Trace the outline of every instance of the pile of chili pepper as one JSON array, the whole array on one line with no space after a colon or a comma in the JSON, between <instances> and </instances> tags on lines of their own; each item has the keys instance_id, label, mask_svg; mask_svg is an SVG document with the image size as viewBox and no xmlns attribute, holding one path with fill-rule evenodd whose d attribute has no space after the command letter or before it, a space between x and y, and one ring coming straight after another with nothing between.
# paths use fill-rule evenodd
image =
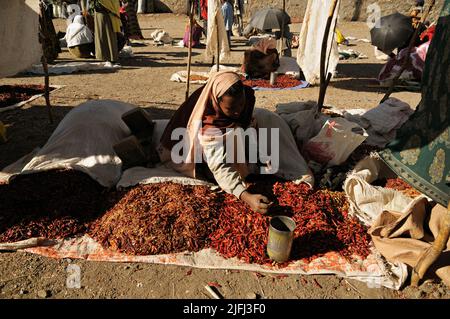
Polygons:
<instances>
[{"instance_id":1,"label":"pile of chili pepper","mask_svg":"<svg viewBox=\"0 0 450 319\"><path fill-rule=\"evenodd\" d=\"M306 184L297 185L291 182L276 182L273 187L273 192L277 199L274 204L278 206L277 215L284 215L292 217L297 225L294 235L294 240L291 255L291 261L301 259L308 262L323 255L327 252L336 251L346 258L358 257L364 259L370 254L370 237L367 233L367 229L354 218L348 215L348 205L344 193L321 190L313 190ZM271 264L266 252L270 217L254 213L243 203L227 194L219 218L219 224L215 232L210 236L212 248L216 249L221 255L227 258L236 257L248 263Z\"/></svg>"},{"instance_id":2,"label":"pile of chili pepper","mask_svg":"<svg viewBox=\"0 0 450 319\"><path fill-rule=\"evenodd\" d=\"M97 217L102 212L104 200L107 194L106 189L84 173L72 170L54 170L45 172L15 176L8 184L0 184L0 242L13 242L34 237L45 237L51 239L71 237L86 231L89 223Z\"/></svg>"},{"instance_id":3,"label":"pile of chili pepper","mask_svg":"<svg viewBox=\"0 0 450 319\"><path fill-rule=\"evenodd\" d=\"M421 193L415 189L403 180L400 177L393 179L387 179L385 186L387 188L394 189L403 193L408 196L412 197L416 197L421 195Z\"/></svg>"},{"instance_id":4,"label":"pile of chili pepper","mask_svg":"<svg viewBox=\"0 0 450 319\"><path fill-rule=\"evenodd\" d=\"M294 78L288 75L282 74L277 76L276 80L274 85L271 85L269 80L261 79L247 79L243 78L242 80L244 85L251 86L249 87L271 88L290 88L298 86L302 83L301 81Z\"/></svg>"},{"instance_id":5,"label":"pile of chili pepper","mask_svg":"<svg viewBox=\"0 0 450 319\"><path fill-rule=\"evenodd\" d=\"M35 95L44 93L44 85L0 85L0 108L12 105L22 101L25 101ZM55 88L50 88L51 91Z\"/></svg>"},{"instance_id":6,"label":"pile of chili pepper","mask_svg":"<svg viewBox=\"0 0 450 319\"><path fill-rule=\"evenodd\" d=\"M141 185L128 190L120 195L121 199L108 211L91 226L89 234L104 247L128 254L137 255L148 255L173 253L185 251L198 251L206 246L207 238L216 227L219 203L219 197L206 186L188 186L172 183L158 183L160 184Z\"/></svg>"},{"instance_id":7,"label":"pile of chili pepper","mask_svg":"<svg viewBox=\"0 0 450 319\"><path fill-rule=\"evenodd\" d=\"M298 185L291 182L285 183L277 183L274 187L274 192L278 197L279 205L291 208L293 213L292 217L297 225L294 235L293 253L292 256L295 259L305 259L309 261L318 257L329 251L337 251L342 255L349 258L356 255L364 259L370 254L369 243L370 245L370 237L367 233L367 229L356 218L352 217L348 214L348 209L349 205L343 192L333 192L326 190L314 190L305 184Z\"/></svg>"}]
</instances>

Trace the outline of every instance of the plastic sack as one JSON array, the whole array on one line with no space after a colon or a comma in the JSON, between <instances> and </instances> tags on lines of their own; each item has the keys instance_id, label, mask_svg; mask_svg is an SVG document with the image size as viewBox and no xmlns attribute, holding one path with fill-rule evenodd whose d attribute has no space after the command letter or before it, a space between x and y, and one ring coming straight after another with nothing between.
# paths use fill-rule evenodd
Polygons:
<instances>
[{"instance_id":1,"label":"plastic sack","mask_svg":"<svg viewBox=\"0 0 450 319\"><path fill-rule=\"evenodd\" d=\"M335 118L327 121L326 122L318 134L306 143L303 150L304 154L311 160L329 166L339 165L345 162L350 155L359 145L365 141L368 136L367 132L361 127L358 124L350 122L342 118Z\"/></svg>"}]
</instances>

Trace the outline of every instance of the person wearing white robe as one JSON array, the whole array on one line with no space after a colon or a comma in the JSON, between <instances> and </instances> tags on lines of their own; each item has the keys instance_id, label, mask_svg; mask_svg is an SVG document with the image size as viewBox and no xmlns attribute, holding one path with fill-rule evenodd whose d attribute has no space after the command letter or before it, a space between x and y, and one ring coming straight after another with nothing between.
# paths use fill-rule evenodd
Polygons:
<instances>
[{"instance_id":1,"label":"person wearing white robe","mask_svg":"<svg viewBox=\"0 0 450 319\"><path fill-rule=\"evenodd\" d=\"M89 58L94 57L93 53L95 52L94 39L92 32L84 23L83 16L77 14L74 18L72 23L67 27L65 38L69 52L73 55L78 58Z\"/></svg>"}]
</instances>

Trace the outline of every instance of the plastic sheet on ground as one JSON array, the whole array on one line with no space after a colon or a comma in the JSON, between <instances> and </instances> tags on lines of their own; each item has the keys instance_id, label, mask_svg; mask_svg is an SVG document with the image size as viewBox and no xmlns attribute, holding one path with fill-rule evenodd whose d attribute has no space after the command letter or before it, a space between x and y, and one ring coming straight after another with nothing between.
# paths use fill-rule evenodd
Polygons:
<instances>
[{"instance_id":1,"label":"plastic sheet on ground","mask_svg":"<svg viewBox=\"0 0 450 319\"><path fill-rule=\"evenodd\" d=\"M212 66L209 72L191 71L190 73L191 79L190 83L197 84L206 84L208 80L211 75L217 72L217 66ZM187 72L186 70L182 70L175 73L171 76L170 80L174 82L178 82L185 83L187 82ZM227 70L232 71L237 73L241 73L239 69L238 68L223 66L224 65L219 65L219 71ZM192 78L197 78L198 79L194 79Z\"/></svg>"},{"instance_id":2,"label":"plastic sheet on ground","mask_svg":"<svg viewBox=\"0 0 450 319\"><path fill-rule=\"evenodd\" d=\"M309 87L310 84L308 82L304 81L299 81L302 82L298 85L293 87L282 88L278 88L256 87L252 87L253 90L258 91L273 91L290 90L294 90L303 89Z\"/></svg>"},{"instance_id":3,"label":"plastic sheet on ground","mask_svg":"<svg viewBox=\"0 0 450 319\"><path fill-rule=\"evenodd\" d=\"M0 108L0 113L5 111L15 109L20 107L40 97L44 96L44 93L40 93L42 94L37 94L31 97L27 100L19 102L15 104L5 107ZM50 87L54 89L50 91L50 94L55 91L65 86L63 85L53 85Z\"/></svg>"},{"instance_id":4,"label":"plastic sheet on ground","mask_svg":"<svg viewBox=\"0 0 450 319\"><path fill-rule=\"evenodd\" d=\"M334 252L327 253L322 257L316 259L309 263L298 261L292 263L283 269L275 266L252 264L245 263L235 258L225 259L212 249L204 249L198 252L187 252L163 255L135 256L127 255L102 248L99 244L87 235L81 237L68 239L47 241L40 239L29 240L25 244L17 243L16 247L27 247L21 250L28 252L52 258L61 258L84 259L92 261L125 262L138 262L173 265L211 269L236 269L267 273L312 275L317 274L332 274L365 282L372 287L387 287L393 289L399 289L406 279L407 269L403 264L395 265L386 262L375 252L368 256L366 260L362 261L349 262L338 254ZM0 244L0 250L15 248L10 244ZM29 247L38 242L39 247Z\"/></svg>"},{"instance_id":5,"label":"plastic sheet on ground","mask_svg":"<svg viewBox=\"0 0 450 319\"><path fill-rule=\"evenodd\" d=\"M62 62L52 65L48 65L48 71L50 75L69 74L77 72L84 72L104 70L114 70L120 68L120 66L105 66L105 62L83 62ZM43 75L44 73L43 69L42 64L35 64L29 69L24 72L39 75Z\"/></svg>"}]
</instances>

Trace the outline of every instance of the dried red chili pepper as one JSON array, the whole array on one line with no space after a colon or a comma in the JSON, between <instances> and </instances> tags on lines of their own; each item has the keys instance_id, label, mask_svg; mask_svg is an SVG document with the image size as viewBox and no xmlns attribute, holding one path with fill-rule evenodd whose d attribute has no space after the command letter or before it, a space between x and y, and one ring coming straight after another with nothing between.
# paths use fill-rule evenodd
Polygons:
<instances>
[{"instance_id":1,"label":"dried red chili pepper","mask_svg":"<svg viewBox=\"0 0 450 319\"><path fill-rule=\"evenodd\" d=\"M302 83L301 81L294 78L288 75L283 74L278 76L277 75L276 81L274 85L271 85L269 80L259 79L251 80L253 79L247 79L243 78L243 83L251 87L272 88L290 88L298 86Z\"/></svg>"}]
</instances>

